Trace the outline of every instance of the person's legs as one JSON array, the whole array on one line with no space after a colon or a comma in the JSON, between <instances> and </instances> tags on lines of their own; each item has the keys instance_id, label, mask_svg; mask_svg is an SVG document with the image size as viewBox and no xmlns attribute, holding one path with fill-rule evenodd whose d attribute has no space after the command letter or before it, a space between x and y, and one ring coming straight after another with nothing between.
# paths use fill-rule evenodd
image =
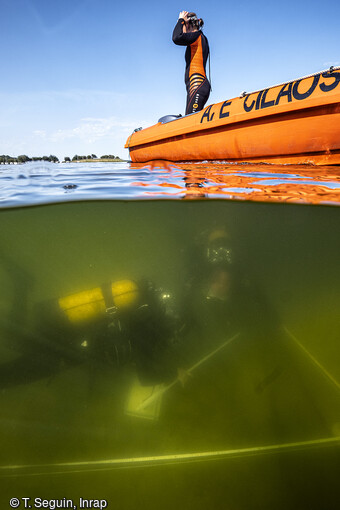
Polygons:
<instances>
[{"instance_id":1,"label":"person's legs","mask_svg":"<svg viewBox=\"0 0 340 510\"><path fill-rule=\"evenodd\" d=\"M186 110L186 115L200 111L203 109L209 97L211 88L209 82L205 79L199 87L195 89L192 93L188 93L187 99Z\"/></svg>"}]
</instances>

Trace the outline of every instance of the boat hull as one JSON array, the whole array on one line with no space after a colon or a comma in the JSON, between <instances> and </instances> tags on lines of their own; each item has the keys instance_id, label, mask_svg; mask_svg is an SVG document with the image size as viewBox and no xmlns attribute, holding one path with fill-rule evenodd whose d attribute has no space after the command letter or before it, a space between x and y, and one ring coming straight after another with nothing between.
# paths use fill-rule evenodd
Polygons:
<instances>
[{"instance_id":1,"label":"boat hull","mask_svg":"<svg viewBox=\"0 0 340 510\"><path fill-rule=\"evenodd\" d=\"M128 139L125 147L129 149L132 162L143 162L159 159L174 161L220 160L241 162L300 163L323 165L340 164L340 68L306 78L208 106L202 111L164 124L160 123L132 134Z\"/></svg>"}]
</instances>

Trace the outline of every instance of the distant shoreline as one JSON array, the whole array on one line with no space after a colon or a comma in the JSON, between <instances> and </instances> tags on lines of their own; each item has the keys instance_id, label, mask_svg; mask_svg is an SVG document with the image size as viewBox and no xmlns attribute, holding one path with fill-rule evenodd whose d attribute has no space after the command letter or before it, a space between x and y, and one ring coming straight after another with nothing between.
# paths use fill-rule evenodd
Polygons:
<instances>
[{"instance_id":1,"label":"distant shoreline","mask_svg":"<svg viewBox=\"0 0 340 510\"><path fill-rule=\"evenodd\" d=\"M7 165L16 164L23 164L33 162L39 162L66 163L87 163L100 162L100 163L107 162L128 162L128 160L121 159L120 157L110 155L106 157L92 157L76 156L72 158L66 157L61 161L57 157L53 155L40 157L30 157L23 155L16 157L5 155L0 155L0 164L9 164Z\"/></svg>"},{"instance_id":2,"label":"distant shoreline","mask_svg":"<svg viewBox=\"0 0 340 510\"><path fill-rule=\"evenodd\" d=\"M124 160L120 158L115 158L111 159L107 158L103 159L102 158L98 158L96 159L87 159L71 161L71 163L86 163L107 162L128 162L128 160ZM62 163L70 163L69 161L62 161Z\"/></svg>"}]
</instances>

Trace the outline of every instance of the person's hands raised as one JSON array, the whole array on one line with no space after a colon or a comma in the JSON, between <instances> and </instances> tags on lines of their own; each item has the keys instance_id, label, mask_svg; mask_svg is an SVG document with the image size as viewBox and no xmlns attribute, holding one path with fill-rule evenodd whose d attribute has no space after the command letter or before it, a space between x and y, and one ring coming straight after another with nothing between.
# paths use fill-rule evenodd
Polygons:
<instances>
[{"instance_id":1,"label":"person's hands raised","mask_svg":"<svg viewBox=\"0 0 340 510\"><path fill-rule=\"evenodd\" d=\"M187 21L188 11L181 11L179 14L179 19L183 19L186 23Z\"/></svg>"}]
</instances>

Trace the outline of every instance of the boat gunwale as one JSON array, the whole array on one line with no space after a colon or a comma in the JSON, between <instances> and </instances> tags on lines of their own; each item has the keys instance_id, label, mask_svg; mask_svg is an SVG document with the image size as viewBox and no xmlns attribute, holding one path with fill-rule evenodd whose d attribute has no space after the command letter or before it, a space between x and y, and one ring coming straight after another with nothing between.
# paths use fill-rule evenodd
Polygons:
<instances>
[{"instance_id":1,"label":"boat gunwale","mask_svg":"<svg viewBox=\"0 0 340 510\"><path fill-rule=\"evenodd\" d=\"M144 142L133 146L131 144L129 147L130 152L141 149L153 146L161 145L165 143L169 143L186 139L232 131L246 127L258 127L262 125L289 120L297 120L301 118L312 117L323 115L332 115L340 113L340 102L334 102L336 103L321 104L314 106L305 107L304 109L295 110L291 111L277 112L261 117L261 124L259 124L258 119L254 118L239 120L229 124L211 126L207 126L203 129L179 134L168 134L166 137ZM332 111L320 112L320 109L324 110L326 109ZM324 151L318 151L316 152L324 153ZM284 118L289 116L289 119Z\"/></svg>"}]
</instances>

